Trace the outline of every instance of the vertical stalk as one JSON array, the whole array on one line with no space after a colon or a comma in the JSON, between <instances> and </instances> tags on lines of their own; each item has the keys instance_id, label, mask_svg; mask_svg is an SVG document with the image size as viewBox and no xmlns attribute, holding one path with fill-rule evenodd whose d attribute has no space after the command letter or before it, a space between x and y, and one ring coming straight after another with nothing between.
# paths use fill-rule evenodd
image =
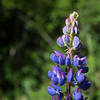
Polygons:
<instances>
[{"instance_id":1,"label":"vertical stalk","mask_svg":"<svg viewBox=\"0 0 100 100\"><path fill-rule=\"evenodd\" d=\"M71 66L69 66L69 69L72 68L72 60L73 46L73 40L74 36L73 31L70 31L70 46L69 51L71 63ZM71 85L67 80L66 84L67 88L67 95L68 99L66 100L70 100L71 98ZM77 19L78 17L78 15L75 11L74 13L70 15L71 20L72 19L71 23L73 24L73 23L73 19ZM74 28L74 26L73 25L69 28Z\"/></svg>"},{"instance_id":2,"label":"vertical stalk","mask_svg":"<svg viewBox=\"0 0 100 100\"><path fill-rule=\"evenodd\" d=\"M66 84L67 88L67 95L68 99L66 100L71 100L71 85L67 80ZM70 57L71 60L71 66L72 64L72 53L73 49L71 48L70 48L69 52L70 54L71 59ZM69 67L69 68L70 69L72 66Z\"/></svg>"},{"instance_id":3,"label":"vertical stalk","mask_svg":"<svg viewBox=\"0 0 100 100\"><path fill-rule=\"evenodd\" d=\"M66 82L67 84L66 83L67 87L67 96L68 98L66 99L70 100L70 95L71 97L70 90L71 86L69 82Z\"/></svg>"}]
</instances>

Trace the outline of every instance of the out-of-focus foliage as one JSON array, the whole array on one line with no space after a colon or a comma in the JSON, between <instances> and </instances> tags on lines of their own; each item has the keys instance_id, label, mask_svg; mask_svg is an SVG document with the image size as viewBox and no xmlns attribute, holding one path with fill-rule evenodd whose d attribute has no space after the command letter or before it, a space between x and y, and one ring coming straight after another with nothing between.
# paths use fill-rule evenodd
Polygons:
<instances>
[{"instance_id":1,"label":"out-of-focus foliage","mask_svg":"<svg viewBox=\"0 0 100 100\"><path fill-rule=\"evenodd\" d=\"M88 76L91 80L92 82L92 86L90 90L85 93L85 94L90 95L89 96L88 100L99 100L100 96L100 84L99 86L100 80L100 59L99 61L100 55L100 20L100 0L1 0L0 9L0 100L51 100L50 96L47 94L46 89L49 84L47 76L47 71L52 68L50 63L49 56L51 52L55 49L59 50L61 51L59 47L56 45L56 40L59 35L62 34L62 28L65 24L65 20L71 12L75 10L78 11L79 15L80 37L83 43L83 55L87 55L88 61L87 61L89 68L89 72Z\"/></svg>"}]
</instances>

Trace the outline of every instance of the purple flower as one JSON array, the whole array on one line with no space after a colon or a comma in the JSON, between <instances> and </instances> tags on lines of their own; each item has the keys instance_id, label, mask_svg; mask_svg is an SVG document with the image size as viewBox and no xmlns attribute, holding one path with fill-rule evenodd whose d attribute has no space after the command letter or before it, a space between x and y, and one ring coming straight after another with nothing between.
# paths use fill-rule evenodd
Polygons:
<instances>
[{"instance_id":1,"label":"purple flower","mask_svg":"<svg viewBox=\"0 0 100 100\"><path fill-rule=\"evenodd\" d=\"M73 43L73 48L79 50L80 50L82 45L81 44L81 43L78 37L76 36L74 36Z\"/></svg>"},{"instance_id":2,"label":"purple flower","mask_svg":"<svg viewBox=\"0 0 100 100\"><path fill-rule=\"evenodd\" d=\"M52 96L53 96L57 94L57 91L53 88L52 88L49 86L48 85L47 92Z\"/></svg>"},{"instance_id":3,"label":"purple flower","mask_svg":"<svg viewBox=\"0 0 100 100\"><path fill-rule=\"evenodd\" d=\"M64 65L65 63L65 55L55 50L54 53L51 54L50 59L57 64Z\"/></svg>"},{"instance_id":4,"label":"purple flower","mask_svg":"<svg viewBox=\"0 0 100 100\"><path fill-rule=\"evenodd\" d=\"M72 73L73 69L71 68L70 68L68 73L67 76L67 80L68 82L72 82L74 80L73 75L73 71Z\"/></svg>"},{"instance_id":5,"label":"purple flower","mask_svg":"<svg viewBox=\"0 0 100 100\"><path fill-rule=\"evenodd\" d=\"M62 30L64 34L68 34L67 33L69 29L69 26L67 25L65 26L64 26Z\"/></svg>"},{"instance_id":6,"label":"purple flower","mask_svg":"<svg viewBox=\"0 0 100 100\"><path fill-rule=\"evenodd\" d=\"M59 72L63 72L61 68L57 65L55 66L57 67L53 66L52 69L55 70L56 68L56 72L59 71Z\"/></svg>"},{"instance_id":7,"label":"purple flower","mask_svg":"<svg viewBox=\"0 0 100 100\"><path fill-rule=\"evenodd\" d=\"M58 85L51 84L52 87L48 86L47 91L51 96L53 96L57 95L58 100L62 100L61 99L63 95L62 90L61 91L60 87L56 86Z\"/></svg>"},{"instance_id":8,"label":"purple flower","mask_svg":"<svg viewBox=\"0 0 100 100\"><path fill-rule=\"evenodd\" d=\"M72 65L73 63L73 66L81 68L84 66L86 66L87 63L86 58L87 57L78 56L80 55L75 55L73 58Z\"/></svg>"},{"instance_id":9,"label":"purple flower","mask_svg":"<svg viewBox=\"0 0 100 100\"><path fill-rule=\"evenodd\" d=\"M82 73L87 73L89 69L87 69L89 68L85 66L82 66L78 68L81 69L82 69Z\"/></svg>"},{"instance_id":10,"label":"purple flower","mask_svg":"<svg viewBox=\"0 0 100 100\"><path fill-rule=\"evenodd\" d=\"M59 86L55 85L56 84L51 83L51 85L56 91L59 90L57 91L62 91Z\"/></svg>"},{"instance_id":11,"label":"purple flower","mask_svg":"<svg viewBox=\"0 0 100 100\"><path fill-rule=\"evenodd\" d=\"M69 34L64 35L62 37L63 41L65 44L69 43Z\"/></svg>"},{"instance_id":12,"label":"purple flower","mask_svg":"<svg viewBox=\"0 0 100 100\"><path fill-rule=\"evenodd\" d=\"M68 52L66 59L65 60L65 64L66 66L70 66L71 64L71 58L69 53Z\"/></svg>"},{"instance_id":13,"label":"purple flower","mask_svg":"<svg viewBox=\"0 0 100 100\"><path fill-rule=\"evenodd\" d=\"M77 71L75 77L78 83L80 83L84 81L85 79L85 77L83 73L82 74L82 69L81 69Z\"/></svg>"},{"instance_id":14,"label":"purple flower","mask_svg":"<svg viewBox=\"0 0 100 100\"><path fill-rule=\"evenodd\" d=\"M58 83L62 86L64 83L65 85L65 80L66 80L64 72L59 72L58 70L57 73Z\"/></svg>"},{"instance_id":15,"label":"purple flower","mask_svg":"<svg viewBox=\"0 0 100 100\"><path fill-rule=\"evenodd\" d=\"M73 96L74 100L84 100L82 95L81 92L78 92L78 88L77 87L73 93Z\"/></svg>"},{"instance_id":16,"label":"purple flower","mask_svg":"<svg viewBox=\"0 0 100 100\"><path fill-rule=\"evenodd\" d=\"M79 38L76 36L74 36L73 43L73 48L77 48L79 46L80 42Z\"/></svg>"},{"instance_id":17,"label":"purple flower","mask_svg":"<svg viewBox=\"0 0 100 100\"><path fill-rule=\"evenodd\" d=\"M76 54L73 58L72 64L74 65L72 66L78 67L79 65L79 56L77 55Z\"/></svg>"},{"instance_id":18,"label":"purple flower","mask_svg":"<svg viewBox=\"0 0 100 100\"><path fill-rule=\"evenodd\" d=\"M57 43L60 47L64 47L65 46L61 35L57 40Z\"/></svg>"},{"instance_id":19,"label":"purple flower","mask_svg":"<svg viewBox=\"0 0 100 100\"><path fill-rule=\"evenodd\" d=\"M56 86L58 84L58 80L57 75L52 75L51 80Z\"/></svg>"},{"instance_id":20,"label":"purple flower","mask_svg":"<svg viewBox=\"0 0 100 100\"><path fill-rule=\"evenodd\" d=\"M57 71L62 72L62 70L57 64L56 66L52 66L53 71L56 75Z\"/></svg>"},{"instance_id":21,"label":"purple flower","mask_svg":"<svg viewBox=\"0 0 100 100\"><path fill-rule=\"evenodd\" d=\"M65 63L65 55L55 50L54 53L53 52L50 56L50 59L57 64L64 65Z\"/></svg>"},{"instance_id":22,"label":"purple flower","mask_svg":"<svg viewBox=\"0 0 100 100\"><path fill-rule=\"evenodd\" d=\"M79 64L82 65L86 65L87 63L86 57L80 57Z\"/></svg>"},{"instance_id":23,"label":"purple flower","mask_svg":"<svg viewBox=\"0 0 100 100\"><path fill-rule=\"evenodd\" d=\"M57 76L57 71L62 72L62 69L58 66L54 66L52 67L53 71L48 71L48 77L51 78L53 77L51 76Z\"/></svg>"},{"instance_id":24,"label":"purple flower","mask_svg":"<svg viewBox=\"0 0 100 100\"><path fill-rule=\"evenodd\" d=\"M59 62L59 64L62 65L66 64L65 63L65 58L64 60L62 56L59 56L59 60L58 58Z\"/></svg>"},{"instance_id":25,"label":"purple flower","mask_svg":"<svg viewBox=\"0 0 100 100\"><path fill-rule=\"evenodd\" d=\"M68 83L67 86L68 87L66 93L68 94L64 96L66 100L72 100L72 96L74 100L87 100L87 98L83 98L83 97L82 93L78 91L79 89L86 90L91 86L91 83L88 81L86 76L85 75L88 71L87 62L86 57L81 56L79 55L75 55L73 58L73 54L77 53L78 50L79 52L82 46L82 45L80 41L78 36L79 34L79 30L77 18L78 18L78 13L74 11L66 20L66 24L63 28L62 30L64 34L57 39L57 44L61 47L65 47L66 49L67 56L60 52L55 50L50 56L51 61L57 64L56 66L54 66L53 65L52 70L48 71L48 76L51 80L52 82L51 86L52 87L48 86L47 90L50 95L51 95L52 99L53 100L62 100L63 94L63 93L59 86L56 85L58 85L62 86L63 85L67 82ZM72 86L74 87L78 86L77 87L73 93L72 95L70 91ZM64 71L58 65L58 64L61 65L66 65L64 69L66 71L62 72ZM76 69L74 68L73 67L73 66L77 68Z\"/></svg>"},{"instance_id":26,"label":"purple flower","mask_svg":"<svg viewBox=\"0 0 100 100\"><path fill-rule=\"evenodd\" d=\"M58 58L59 63L60 65L64 65L65 63L65 55L64 54L59 52L55 50L56 51L54 51L56 55Z\"/></svg>"},{"instance_id":27,"label":"purple flower","mask_svg":"<svg viewBox=\"0 0 100 100\"><path fill-rule=\"evenodd\" d=\"M61 57L65 58L65 55L62 53L56 50L54 50L54 51L57 57L58 56L63 56Z\"/></svg>"},{"instance_id":28,"label":"purple flower","mask_svg":"<svg viewBox=\"0 0 100 100\"><path fill-rule=\"evenodd\" d=\"M49 71L48 74L49 77L54 84L58 84L58 82L57 73L53 71Z\"/></svg>"},{"instance_id":29,"label":"purple flower","mask_svg":"<svg viewBox=\"0 0 100 100\"><path fill-rule=\"evenodd\" d=\"M52 71L48 71L48 77L51 78L52 76L53 74L54 76L54 72Z\"/></svg>"},{"instance_id":30,"label":"purple flower","mask_svg":"<svg viewBox=\"0 0 100 100\"><path fill-rule=\"evenodd\" d=\"M57 74L59 74L58 78L59 77L58 83L62 86L64 83L65 85L65 79L66 81L65 74L64 72L60 73Z\"/></svg>"},{"instance_id":31,"label":"purple flower","mask_svg":"<svg viewBox=\"0 0 100 100\"><path fill-rule=\"evenodd\" d=\"M50 60L51 58L52 62L56 62L54 63L59 64L59 61L57 56L53 53L50 55Z\"/></svg>"},{"instance_id":32,"label":"purple flower","mask_svg":"<svg viewBox=\"0 0 100 100\"><path fill-rule=\"evenodd\" d=\"M54 66L52 67L53 71L48 71L48 76L55 85L60 84L61 85L65 84L65 79L66 81L65 74L66 73L62 72L62 69L58 66L54 67L56 66Z\"/></svg>"},{"instance_id":33,"label":"purple flower","mask_svg":"<svg viewBox=\"0 0 100 100\"><path fill-rule=\"evenodd\" d=\"M87 80L79 84L79 87L83 90L88 90L86 89L90 88L91 84L91 82Z\"/></svg>"}]
</instances>

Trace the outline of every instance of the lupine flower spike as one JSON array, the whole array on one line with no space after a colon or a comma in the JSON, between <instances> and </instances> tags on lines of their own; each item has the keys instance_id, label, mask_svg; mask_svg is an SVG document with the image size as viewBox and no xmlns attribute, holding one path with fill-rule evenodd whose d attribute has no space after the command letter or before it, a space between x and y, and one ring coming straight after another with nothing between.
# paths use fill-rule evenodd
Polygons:
<instances>
[{"instance_id":1,"label":"lupine flower spike","mask_svg":"<svg viewBox=\"0 0 100 100\"><path fill-rule=\"evenodd\" d=\"M63 35L58 37L57 42L58 46L62 47L66 47L67 49L63 51L67 51L65 53L62 53L56 50L54 50L54 51L50 56L51 61L55 64L57 65L51 67L53 69L48 71L48 76L51 81L52 81L51 86L48 86L47 91L49 95L51 95L52 100L83 100L87 100L87 97L84 97L81 91L79 90L86 90L91 87L91 82L88 80L87 79L86 73L88 72L89 68L87 66L87 61L85 56L82 56L78 54L80 51L82 47L81 40L80 42L79 35L79 30L78 23L77 19L79 15L78 14L77 12L73 12L67 19L66 18L65 25L62 30L63 34ZM64 85L66 85L67 88L66 91L62 91L60 87ZM77 88L73 91L71 91L71 87L72 87L74 86ZM60 67L64 66L65 67L65 71ZM67 52L67 55L66 53Z\"/></svg>"}]
</instances>

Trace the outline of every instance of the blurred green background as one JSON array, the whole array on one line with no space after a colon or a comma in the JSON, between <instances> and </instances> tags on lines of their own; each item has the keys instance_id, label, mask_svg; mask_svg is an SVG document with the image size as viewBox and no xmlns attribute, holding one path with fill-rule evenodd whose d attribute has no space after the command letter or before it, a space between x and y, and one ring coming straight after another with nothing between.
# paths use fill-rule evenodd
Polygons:
<instances>
[{"instance_id":1,"label":"blurred green background","mask_svg":"<svg viewBox=\"0 0 100 100\"><path fill-rule=\"evenodd\" d=\"M80 38L83 44L82 55L86 55L89 69L88 78L92 81L92 85L91 88L83 95L87 94L89 98L88 100L100 100L100 0L1 0L0 7L0 100L51 100L51 98L47 93L46 89L50 82L50 81L47 76L48 70L51 69L52 64L49 58L51 52L55 49L60 51L63 52L63 49L57 46L56 41L57 37L63 34L62 32L62 28L65 24L65 20L73 11L77 11L79 14L80 37Z\"/></svg>"}]
</instances>

